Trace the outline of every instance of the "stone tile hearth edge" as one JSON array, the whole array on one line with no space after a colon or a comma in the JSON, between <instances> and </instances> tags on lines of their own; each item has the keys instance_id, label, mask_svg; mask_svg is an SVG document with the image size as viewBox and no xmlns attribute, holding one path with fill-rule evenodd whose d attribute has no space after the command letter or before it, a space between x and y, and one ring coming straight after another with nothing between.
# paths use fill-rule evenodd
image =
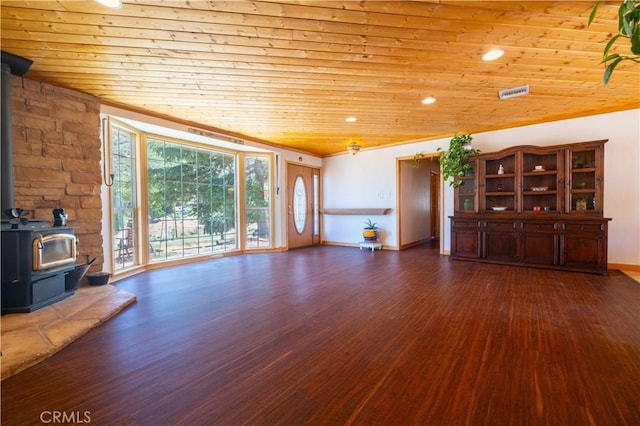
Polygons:
<instances>
[{"instance_id":1,"label":"stone tile hearth edge","mask_svg":"<svg viewBox=\"0 0 640 426\"><path fill-rule=\"evenodd\" d=\"M61 301L31 313L8 314L0 317L0 345L2 354L0 358L1 380L16 374L54 354L75 340L111 318L128 306L136 301L136 296L122 289L109 285L102 286L80 286L73 295Z\"/></svg>"}]
</instances>

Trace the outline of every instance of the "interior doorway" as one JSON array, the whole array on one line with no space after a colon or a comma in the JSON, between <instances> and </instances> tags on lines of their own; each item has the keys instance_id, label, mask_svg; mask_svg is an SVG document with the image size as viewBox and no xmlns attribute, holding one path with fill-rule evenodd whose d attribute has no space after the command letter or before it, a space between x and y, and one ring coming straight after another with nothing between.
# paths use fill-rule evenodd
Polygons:
<instances>
[{"instance_id":1,"label":"interior doorway","mask_svg":"<svg viewBox=\"0 0 640 426\"><path fill-rule=\"evenodd\" d=\"M287 240L288 249L313 245L320 243L320 169L292 163L287 163L287 170Z\"/></svg>"},{"instance_id":2,"label":"interior doorway","mask_svg":"<svg viewBox=\"0 0 640 426\"><path fill-rule=\"evenodd\" d=\"M440 235L440 174L430 169L430 195L429 193L430 201L430 239L438 239Z\"/></svg>"},{"instance_id":3,"label":"interior doorway","mask_svg":"<svg viewBox=\"0 0 640 426\"><path fill-rule=\"evenodd\" d=\"M441 234L442 213L441 209L442 199L440 167L437 153L426 157L417 162L412 158L401 158L397 159L398 173L398 223L399 249L403 249L428 242L435 242L441 246L442 241Z\"/></svg>"}]
</instances>

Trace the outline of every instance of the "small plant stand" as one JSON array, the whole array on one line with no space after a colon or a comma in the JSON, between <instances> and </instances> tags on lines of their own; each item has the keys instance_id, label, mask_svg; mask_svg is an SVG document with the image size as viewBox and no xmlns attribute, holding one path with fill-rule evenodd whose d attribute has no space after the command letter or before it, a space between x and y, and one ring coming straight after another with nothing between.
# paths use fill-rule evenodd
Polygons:
<instances>
[{"instance_id":1,"label":"small plant stand","mask_svg":"<svg viewBox=\"0 0 640 426\"><path fill-rule=\"evenodd\" d=\"M382 250L382 243L377 241L363 241L359 243L360 250L364 249L362 248L370 249L375 252L375 249Z\"/></svg>"}]
</instances>

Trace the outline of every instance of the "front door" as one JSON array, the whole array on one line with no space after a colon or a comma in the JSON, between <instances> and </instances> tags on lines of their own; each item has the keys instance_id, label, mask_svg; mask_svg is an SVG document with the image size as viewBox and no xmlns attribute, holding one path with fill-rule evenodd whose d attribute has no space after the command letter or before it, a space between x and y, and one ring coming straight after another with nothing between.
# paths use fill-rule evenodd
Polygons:
<instances>
[{"instance_id":1,"label":"front door","mask_svg":"<svg viewBox=\"0 0 640 426\"><path fill-rule=\"evenodd\" d=\"M319 243L319 169L316 169L296 164L288 164L287 171L288 248L292 248L308 246Z\"/></svg>"}]
</instances>

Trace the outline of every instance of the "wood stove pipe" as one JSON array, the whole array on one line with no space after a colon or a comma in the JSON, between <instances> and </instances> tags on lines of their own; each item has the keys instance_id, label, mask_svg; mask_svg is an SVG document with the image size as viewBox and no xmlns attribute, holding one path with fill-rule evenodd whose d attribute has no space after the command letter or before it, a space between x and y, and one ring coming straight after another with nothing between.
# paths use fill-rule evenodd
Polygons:
<instances>
[{"instance_id":1,"label":"wood stove pipe","mask_svg":"<svg viewBox=\"0 0 640 426\"><path fill-rule=\"evenodd\" d=\"M15 207L14 184L12 125L11 75L23 76L27 72L33 61L27 59L1 50L1 94L0 99L1 119L0 138L0 183L1 190L0 194L1 208L2 215L9 209Z\"/></svg>"}]
</instances>

